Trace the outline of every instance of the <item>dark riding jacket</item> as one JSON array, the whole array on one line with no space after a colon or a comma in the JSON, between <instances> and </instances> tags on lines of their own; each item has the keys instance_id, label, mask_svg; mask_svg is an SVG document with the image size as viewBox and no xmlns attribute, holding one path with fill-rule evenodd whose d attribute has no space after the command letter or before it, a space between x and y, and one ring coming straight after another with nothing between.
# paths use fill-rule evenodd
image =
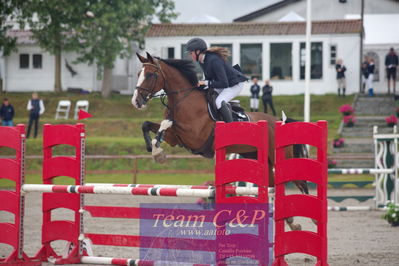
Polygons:
<instances>
[{"instance_id":1,"label":"dark riding jacket","mask_svg":"<svg viewBox=\"0 0 399 266\"><path fill-rule=\"evenodd\" d=\"M339 79L345 78L345 71L347 70L345 66L344 65L336 64L336 70L337 74L336 78Z\"/></svg>"},{"instance_id":2,"label":"dark riding jacket","mask_svg":"<svg viewBox=\"0 0 399 266\"><path fill-rule=\"evenodd\" d=\"M14 113L14 109L12 105L11 104L7 105L7 106L3 104L0 109L0 115L2 120L7 121L13 120Z\"/></svg>"},{"instance_id":3,"label":"dark riding jacket","mask_svg":"<svg viewBox=\"0 0 399 266\"><path fill-rule=\"evenodd\" d=\"M204 62L200 64L205 76L205 79L208 80L208 87L211 88L223 89L226 88L231 87L241 82L248 80L244 75L230 65L225 62L219 55L211 52L206 52Z\"/></svg>"},{"instance_id":4,"label":"dark riding jacket","mask_svg":"<svg viewBox=\"0 0 399 266\"><path fill-rule=\"evenodd\" d=\"M250 87L251 97L251 98L256 99L260 98L259 97L260 87L258 84L254 84Z\"/></svg>"}]
</instances>

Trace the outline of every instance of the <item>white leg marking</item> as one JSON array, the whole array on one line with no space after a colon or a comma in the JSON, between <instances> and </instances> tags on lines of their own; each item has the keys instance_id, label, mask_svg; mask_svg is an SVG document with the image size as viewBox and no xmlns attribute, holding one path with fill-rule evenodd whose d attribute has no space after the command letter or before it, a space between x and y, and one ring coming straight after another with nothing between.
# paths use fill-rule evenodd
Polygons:
<instances>
[{"instance_id":1,"label":"white leg marking","mask_svg":"<svg viewBox=\"0 0 399 266\"><path fill-rule=\"evenodd\" d=\"M155 139L153 139L151 143L152 143L152 155L155 156L163 152L163 149L160 147L156 147L157 140Z\"/></svg>"},{"instance_id":2,"label":"white leg marking","mask_svg":"<svg viewBox=\"0 0 399 266\"><path fill-rule=\"evenodd\" d=\"M159 132L166 130L172 126L173 125L173 121L169 120L163 120L160 125L160 127L158 131Z\"/></svg>"}]
</instances>

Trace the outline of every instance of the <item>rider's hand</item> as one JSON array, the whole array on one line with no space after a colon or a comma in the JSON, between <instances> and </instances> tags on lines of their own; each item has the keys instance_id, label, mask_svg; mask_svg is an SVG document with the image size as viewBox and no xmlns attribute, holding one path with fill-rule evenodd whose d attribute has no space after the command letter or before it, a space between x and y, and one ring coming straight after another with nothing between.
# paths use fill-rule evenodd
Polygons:
<instances>
[{"instance_id":1,"label":"rider's hand","mask_svg":"<svg viewBox=\"0 0 399 266\"><path fill-rule=\"evenodd\" d=\"M202 80L198 82L197 85L198 87L202 86L206 86L207 85L205 80Z\"/></svg>"}]
</instances>

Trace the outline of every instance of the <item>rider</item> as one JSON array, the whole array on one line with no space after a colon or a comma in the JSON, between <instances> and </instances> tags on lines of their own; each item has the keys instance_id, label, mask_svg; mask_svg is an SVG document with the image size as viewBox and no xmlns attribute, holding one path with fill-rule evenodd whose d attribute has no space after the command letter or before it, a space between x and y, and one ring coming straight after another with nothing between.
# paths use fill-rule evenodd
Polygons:
<instances>
[{"instance_id":1,"label":"rider","mask_svg":"<svg viewBox=\"0 0 399 266\"><path fill-rule=\"evenodd\" d=\"M240 93L244 86L244 82L248 80L243 74L226 62L229 52L226 48L218 47L212 47L208 49L206 42L200 38L193 38L187 42L187 51L189 51L193 61L198 62L204 72L205 80L199 81L198 86L205 85L206 87L214 89L219 94L216 99L216 105L218 110L221 114L225 122L232 122L233 120L231 111L228 105L228 102Z\"/></svg>"}]
</instances>

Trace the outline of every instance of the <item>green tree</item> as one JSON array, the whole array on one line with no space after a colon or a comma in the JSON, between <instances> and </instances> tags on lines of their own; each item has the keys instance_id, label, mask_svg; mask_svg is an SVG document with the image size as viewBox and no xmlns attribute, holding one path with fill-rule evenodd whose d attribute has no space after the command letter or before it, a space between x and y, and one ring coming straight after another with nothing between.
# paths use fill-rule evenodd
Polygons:
<instances>
[{"instance_id":1,"label":"green tree","mask_svg":"<svg viewBox=\"0 0 399 266\"><path fill-rule=\"evenodd\" d=\"M157 18L160 22L168 22L177 15L174 11L174 2L171 0L120 0L116 1L78 0L73 2L75 9L74 14L87 14L84 20L76 20L70 25L73 38L72 42L74 47L78 47L77 51L79 55L78 62L85 62L89 64L96 63L101 70L103 79L101 91L103 97L107 97L111 94L112 71L116 57L124 58L132 55L132 43L136 41L142 45L145 33L152 21Z\"/></svg>"},{"instance_id":2,"label":"green tree","mask_svg":"<svg viewBox=\"0 0 399 266\"><path fill-rule=\"evenodd\" d=\"M8 30L12 29L12 24L6 24L12 21L18 13L20 5L20 1L16 0L9 0L7 1L0 1L0 56L8 56L11 52L16 50L16 38L11 36L7 35ZM0 75L0 91L4 90L2 84L2 78Z\"/></svg>"},{"instance_id":3,"label":"green tree","mask_svg":"<svg viewBox=\"0 0 399 266\"><path fill-rule=\"evenodd\" d=\"M79 16L79 14L73 14L75 2L73 1L59 0L54 1L38 0L32 0L28 1L22 1L23 3L19 20L21 28L25 28L25 24L33 32L33 37L41 47L55 56L54 79L54 90L58 92L62 91L61 76L61 59L62 51L68 51L76 48L69 42L68 33L70 29L69 25L76 22L75 21ZM83 20L83 13L80 16Z\"/></svg>"}]
</instances>

